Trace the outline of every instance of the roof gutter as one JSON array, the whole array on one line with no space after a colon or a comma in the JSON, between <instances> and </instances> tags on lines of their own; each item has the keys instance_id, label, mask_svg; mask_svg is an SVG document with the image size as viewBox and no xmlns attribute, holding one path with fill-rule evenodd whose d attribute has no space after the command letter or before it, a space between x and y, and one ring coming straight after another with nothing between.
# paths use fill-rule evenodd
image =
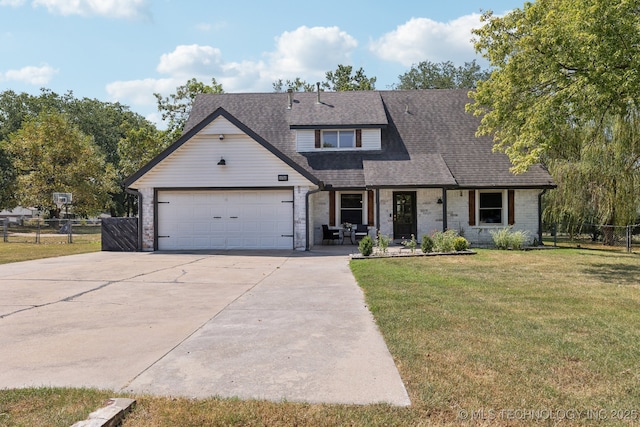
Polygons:
<instances>
[{"instance_id":1,"label":"roof gutter","mask_svg":"<svg viewBox=\"0 0 640 427\"><path fill-rule=\"evenodd\" d=\"M132 189L125 187L125 190L127 193L137 197L138 201L138 223L137 250L140 251L142 250L142 228L143 220L142 222L143 211L142 206L143 202L143 198L142 194L138 190Z\"/></svg>"}]
</instances>

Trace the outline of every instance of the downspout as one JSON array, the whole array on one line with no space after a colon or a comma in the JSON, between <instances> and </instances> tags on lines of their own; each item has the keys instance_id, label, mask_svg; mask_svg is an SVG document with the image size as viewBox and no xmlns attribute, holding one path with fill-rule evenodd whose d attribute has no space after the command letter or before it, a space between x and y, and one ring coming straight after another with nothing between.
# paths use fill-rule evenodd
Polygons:
<instances>
[{"instance_id":1,"label":"downspout","mask_svg":"<svg viewBox=\"0 0 640 427\"><path fill-rule=\"evenodd\" d=\"M319 192L323 191L324 186L321 181L318 188L314 190L307 191L305 198L305 204L306 230L306 234L305 251L310 251L310 230L311 228L310 223L309 204L310 196Z\"/></svg>"},{"instance_id":2,"label":"downspout","mask_svg":"<svg viewBox=\"0 0 640 427\"><path fill-rule=\"evenodd\" d=\"M142 193L137 190L132 189L128 188L124 188L127 193L137 197L138 201L138 229L137 246L137 250L140 251L142 250L142 223L143 225L142 219L143 211L142 207L143 199Z\"/></svg>"},{"instance_id":3,"label":"downspout","mask_svg":"<svg viewBox=\"0 0 640 427\"><path fill-rule=\"evenodd\" d=\"M376 220L375 228L376 233L376 237L380 231L381 224L380 219L380 188L376 188L375 193L375 201L376 217L375 222Z\"/></svg>"},{"instance_id":4,"label":"downspout","mask_svg":"<svg viewBox=\"0 0 640 427\"><path fill-rule=\"evenodd\" d=\"M542 230L543 226L542 221L542 199L543 195L547 192L547 189L544 189L538 196L538 239L539 245L543 246L542 235Z\"/></svg>"}]
</instances>

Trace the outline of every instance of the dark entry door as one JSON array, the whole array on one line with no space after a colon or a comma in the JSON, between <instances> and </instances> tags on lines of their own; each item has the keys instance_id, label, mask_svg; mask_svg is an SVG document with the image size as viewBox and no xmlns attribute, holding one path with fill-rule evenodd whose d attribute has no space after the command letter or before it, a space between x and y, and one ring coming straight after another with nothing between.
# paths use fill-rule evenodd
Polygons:
<instances>
[{"instance_id":1,"label":"dark entry door","mask_svg":"<svg viewBox=\"0 0 640 427\"><path fill-rule=\"evenodd\" d=\"M393 225L394 239L410 239L412 234L417 235L416 204L416 192L394 192L393 195L394 204L393 211Z\"/></svg>"}]
</instances>

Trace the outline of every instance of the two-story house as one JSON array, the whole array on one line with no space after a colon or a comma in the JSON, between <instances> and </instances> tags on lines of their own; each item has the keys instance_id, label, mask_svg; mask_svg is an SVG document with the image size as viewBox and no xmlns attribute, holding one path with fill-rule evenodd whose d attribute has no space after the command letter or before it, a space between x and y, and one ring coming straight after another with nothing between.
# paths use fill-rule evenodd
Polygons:
<instances>
[{"instance_id":1,"label":"two-story house","mask_svg":"<svg viewBox=\"0 0 640 427\"><path fill-rule=\"evenodd\" d=\"M423 235L450 228L462 233L474 246L490 243L492 230L507 226L528 231L532 241L540 238L541 193L554 186L551 176L539 165L518 176L510 172L510 162L504 154L493 152L491 138L475 136L479 119L465 112L465 104L470 102L466 90L427 90L423 91L365 91L353 92L205 94L196 98L182 137L127 180L125 186L140 196L140 245L143 250L246 249L308 249L322 243L322 224L338 227L343 223L366 224L373 238L378 231L394 239L410 238L413 233L419 241Z\"/></svg>"}]
</instances>

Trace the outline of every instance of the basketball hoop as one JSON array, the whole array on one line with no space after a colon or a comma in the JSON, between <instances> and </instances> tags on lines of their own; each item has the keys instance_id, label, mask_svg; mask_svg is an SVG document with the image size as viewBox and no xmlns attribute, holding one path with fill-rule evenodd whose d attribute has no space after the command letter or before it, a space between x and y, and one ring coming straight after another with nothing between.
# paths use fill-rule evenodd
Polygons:
<instances>
[{"instance_id":1,"label":"basketball hoop","mask_svg":"<svg viewBox=\"0 0 640 427\"><path fill-rule=\"evenodd\" d=\"M59 208L57 209L62 209L62 207L72 203L72 193L64 193L54 192L53 195L53 200L54 204Z\"/></svg>"}]
</instances>

